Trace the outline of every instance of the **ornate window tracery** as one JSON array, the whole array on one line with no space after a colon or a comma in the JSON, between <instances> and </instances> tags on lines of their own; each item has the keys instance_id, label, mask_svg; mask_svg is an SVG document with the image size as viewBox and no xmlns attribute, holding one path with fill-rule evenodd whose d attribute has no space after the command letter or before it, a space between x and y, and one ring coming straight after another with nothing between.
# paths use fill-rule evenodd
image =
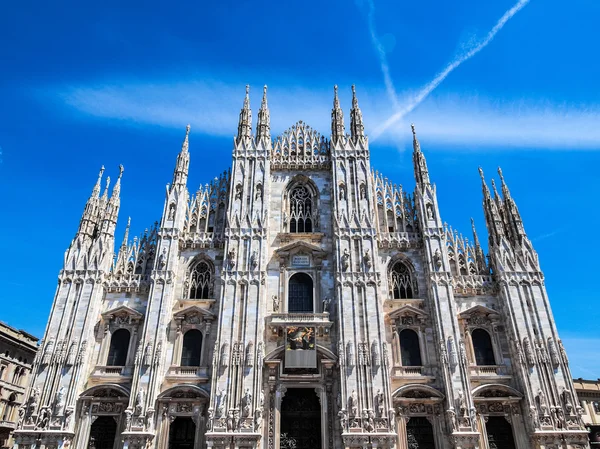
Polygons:
<instances>
[{"instance_id":1,"label":"ornate window tracery","mask_svg":"<svg viewBox=\"0 0 600 449\"><path fill-rule=\"evenodd\" d=\"M291 233L298 233L313 232L313 198L311 193L307 187L303 185L298 185L292 189L289 196L290 230Z\"/></svg>"},{"instance_id":2,"label":"ornate window tracery","mask_svg":"<svg viewBox=\"0 0 600 449\"><path fill-rule=\"evenodd\" d=\"M410 268L402 261L397 261L392 267L390 274L390 288L393 299L410 299L415 298L418 293L417 284L412 272Z\"/></svg>"},{"instance_id":3,"label":"ornate window tracery","mask_svg":"<svg viewBox=\"0 0 600 449\"><path fill-rule=\"evenodd\" d=\"M188 299L209 299L213 298L214 288L214 267L206 260L199 260L193 267L189 276L189 292Z\"/></svg>"}]
</instances>

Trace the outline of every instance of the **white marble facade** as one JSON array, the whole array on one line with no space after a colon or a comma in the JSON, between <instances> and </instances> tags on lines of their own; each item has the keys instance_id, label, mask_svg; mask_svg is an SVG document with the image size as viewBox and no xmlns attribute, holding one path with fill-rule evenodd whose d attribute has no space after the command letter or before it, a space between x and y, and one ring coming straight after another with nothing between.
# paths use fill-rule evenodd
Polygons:
<instances>
[{"instance_id":1,"label":"white marble facade","mask_svg":"<svg viewBox=\"0 0 600 449\"><path fill-rule=\"evenodd\" d=\"M484 209L489 235L489 261L484 254L476 234L471 242L444 226L424 157L415 134L413 156L416 186L411 194L371 168L368 141L354 90L348 135L336 91L331 116L331 136L327 139L301 121L273 140L265 87L254 136L247 90L234 144L231 168L193 194L188 193L189 127L167 192L161 219L140 237L129 240L129 229L115 252L115 236L122 169L110 196L101 186L103 169L86 205L77 234L66 252L45 337L33 368L33 376L15 439L20 449L210 448L457 448L576 449L588 445L567 360L551 312L538 259L501 173L501 194L489 191L482 174Z\"/></svg>"}]
</instances>

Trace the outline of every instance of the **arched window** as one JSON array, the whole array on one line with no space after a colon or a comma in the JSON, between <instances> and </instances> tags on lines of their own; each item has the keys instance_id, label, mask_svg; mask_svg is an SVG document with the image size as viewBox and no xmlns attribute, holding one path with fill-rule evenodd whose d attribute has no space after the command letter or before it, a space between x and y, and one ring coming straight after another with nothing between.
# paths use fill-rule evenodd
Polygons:
<instances>
[{"instance_id":1,"label":"arched window","mask_svg":"<svg viewBox=\"0 0 600 449\"><path fill-rule=\"evenodd\" d=\"M212 265L206 260L201 260L195 264L190 274L190 284L189 299L212 299L213 295L214 273Z\"/></svg>"},{"instance_id":2,"label":"arched window","mask_svg":"<svg viewBox=\"0 0 600 449\"><path fill-rule=\"evenodd\" d=\"M422 362L419 343L419 338L416 332L410 329L403 329L399 334L402 366L422 366Z\"/></svg>"},{"instance_id":3,"label":"arched window","mask_svg":"<svg viewBox=\"0 0 600 449\"><path fill-rule=\"evenodd\" d=\"M130 336L128 329L118 329L112 334L109 352L107 362L107 366L125 366L127 358Z\"/></svg>"},{"instance_id":4,"label":"arched window","mask_svg":"<svg viewBox=\"0 0 600 449\"><path fill-rule=\"evenodd\" d=\"M313 312L313 282L311 277L305 273L297 273L291 277L289 281L288 302L288 312L294 313L295 312Z\"/></svg>"},{"instance_id":5,"label":"arched window","mask_svg":"<svg viewBox=\"0 0 600 449\"><path fill-rule=\"evenodd\" d=\"M496 365L491 338L488 332L483 329L474 329L471 334L476 362L477 365Z\"/></svg>"},{"instance_id":6,"label":"arched window","mask_svg":"<svg viewBox=\"0 0 600 449\"><path fill-rule=\"evenodd\" d=\"M405 263L398 261L393 266L390 275L391 288L394 299L409 299L414 298L417 293L417 286L409 268Z\"/></svg>"},{"instance_id":7,"label":"arched window","mask_svg":"<svg viewBox=\"0 0 600 449\"><path fill-rule=\"evenodd\" d=\"M202 333L196 329L191 329L184 334L183 341L183 346L180 366L200 366L202 342Z\"/></svg>"},{"instance_id":8,"label":"arched window","mask_svg":"<svg viewBox=\"0 0 600 449\"><path fill-rule=\"evenodd\" d=\"M304 233L313 232L313 201L312 194L306 186L302 185L298 185L292 189L289 196L290 218L290 233Z\"/></svg>"}]
</instances>

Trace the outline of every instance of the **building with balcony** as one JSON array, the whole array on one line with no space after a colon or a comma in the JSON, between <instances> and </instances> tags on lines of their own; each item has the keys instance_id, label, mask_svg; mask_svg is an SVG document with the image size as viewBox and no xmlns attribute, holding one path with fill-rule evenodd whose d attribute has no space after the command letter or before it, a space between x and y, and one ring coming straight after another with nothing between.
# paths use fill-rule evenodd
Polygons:
<instances>
[{"instance_id":1,"label":"building with balcony","mask_svg":"<svg viewBox=\"0 0 600 449\"><path fill-rule=\"evenodd\" d=\"M444 224L424 154L413 126L414 191L410 192L371 168L369 144L354 88L348 134L335 87L330 136L326 138L301 120L273 140L265 86L254 135L248 90L241 109L231 168L192 194L187 186L191 156L188 126L158 222L132 241L128 230L115 246L115 229L120 207L122 167L111 195L102 185L103 167L65 256L52 311L16 437L19 449L192 449L307 448L492 449L574 449L588 446L588 438L563 346L555 326L538 257L526 233L517 206L500 171L500 195L494 183L491 193L481 171L483 207L487 227L489 255L485 254L474 227L470 242Z\"/></svg>"},{"instance_id":2,"label":"building with balcony","mask_svg":"<svg viewBox=\"0 0 600 449\"><path fill-rule=\"evenodd\" d=\"M0 448L11 448L13 444L12 433L17 427L22 416L21 407L25 400L26 388L30 377L32 365L38 348L37 345L38 339L24 331L15 329L0 321Z\"/></svg>"}]
</instances>

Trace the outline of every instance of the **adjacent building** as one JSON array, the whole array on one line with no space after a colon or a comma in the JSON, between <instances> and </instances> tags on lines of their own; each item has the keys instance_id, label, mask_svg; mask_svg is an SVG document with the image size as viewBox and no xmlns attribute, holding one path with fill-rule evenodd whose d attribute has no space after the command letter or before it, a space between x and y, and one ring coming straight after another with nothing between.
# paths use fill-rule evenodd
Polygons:
<instances>
[{"instance_id":1,"label":"adjacent building","mask_svg":"<svg viewBox=\"0 0 600 449\"><path fill-rule=\"evenodd\" d=\"M26 388L29 381L33 361L37 351L37 338L22 330L15 329L0 321L0 447L9 448L13 446L12 432L16 429L20 418L19 410L25 400Z\"/></svg>"},{"instance_id":2,"label":"adjacent building","mask_svg":"<svg viewBox=\"0 0 600 449\"><path fill-rule=\"evenodd\" d=\"M131 241L128 227L115 251L115 228L119 214L122 166L111 193L101 170L59 274L59 284L16 439L19 449L108 449L393 448L577 449L588 447L588 437L565 352L554 321L537 254L526 232L515 201L500 170L500 194L493 180L491 192L480 169L489 253L486 257L474 227L471 241L444 225L434 182L413 126L414 191L405 189L371 168L369 144L354 87L348 134L336 86L328 138L300 120L277 138L271 138L266 86L254 128L248 90L241 109L230 168L191 194L187 183L191 157L188 126L158 223Z\"/></svg>"},{"instance_id":3,"label":"adjacent building","mask_svg":"<svg viewBox=\"0 0 600 449\"><path fill-rule=\"evenodd\" d=\"M600 379L596 380L585 380L580 378L574 380L574 383L578 398L583 411L582 417L586 427L589 431L590 442L592 447L600 447Z\"/></svg>"}]
</instances>

